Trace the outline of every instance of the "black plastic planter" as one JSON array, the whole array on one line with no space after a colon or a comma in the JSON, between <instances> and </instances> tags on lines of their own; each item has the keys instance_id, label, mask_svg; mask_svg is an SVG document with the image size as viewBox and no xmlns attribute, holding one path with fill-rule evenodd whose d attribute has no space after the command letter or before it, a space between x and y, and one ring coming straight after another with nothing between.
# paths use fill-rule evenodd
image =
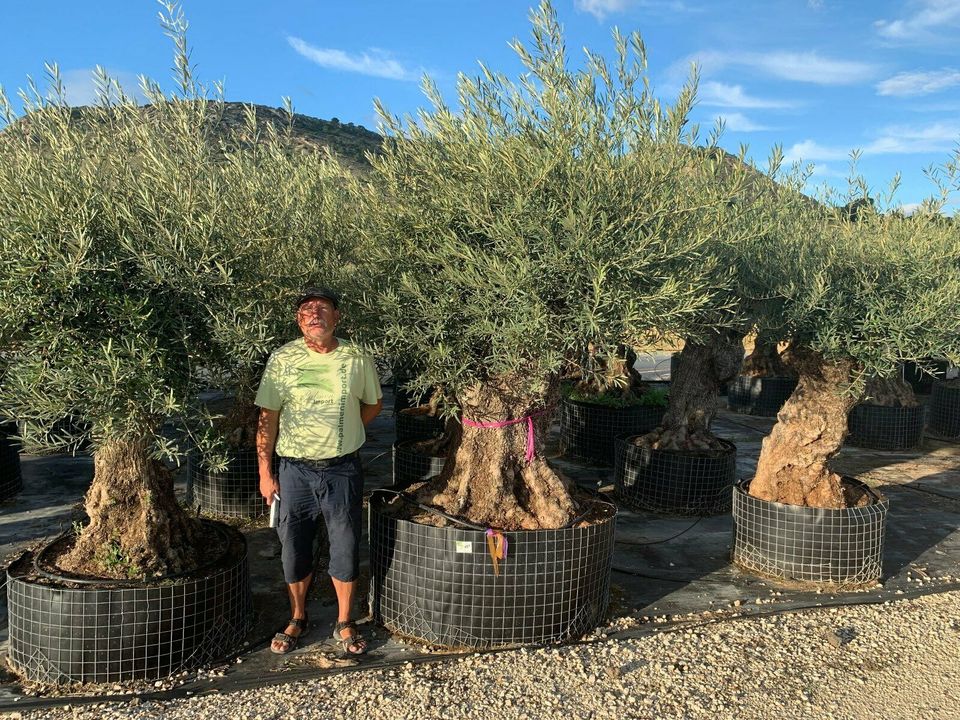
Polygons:
<instances>
[{"instance_id":1,"label":"black plastic planter","mask_svg":"<svg viewBox=\"0 0 960 720\"><path fill-rule=\"evenodd\" d=\"M226 517L237 517L256 518L268 513L268 507L259 490L259 470L256 450L248 449L237 451L232 454L225 469L221 471L214 471L205 466L201 458L196 454L190 455L187 494L187 501L191 508L199 508L203 512Z\"/></svg>"},{"instance_id":2,"label":"black plastic planter","mask_svg":"<svg viewBox=\"0 0 960 720\"><path fill-rule=\"evenodd\" d=\"M867 404L857 404L850 412L848 418L848 433L846 444L856 447L881 450L904 450L916 447L921 442L924 426L924 409L922 405L903 407L896 407Z\"/></svg>"},{"instance_id":3,"label":"black plastic planter","mask_svg":"<svg viewBox=\"0 0 960 720\"><path fill-rule=\"evenodd\" d=\"M160 679L228 656L239 648L249 629L253 613L245 541L238 531L218 525L218 529L227 539L228 552L211 565L189 576L143 583L100 580L89 586L36 575L34 565L23 558L8 569L7 595L9 626L8 658L11 665L26 679L49 683L102 683Z\"/></svg>"},{"instance_id":4,"label":"black plastic planter","mask_svg":"<svg viewBox=\"0 0 960 720\"><path fill-rule=\"evenodd\" d=\"M500 563L500 575L495 574L483 530L432 527L398 519L383 512L385 494L374 492L370 504L371 609L375 620L397 633L429 643L452 647L484 648L506 645L562 641L579 637L602 622L608 605L616 510L609 504L607 517L586 527L507 533L507 558Z\"/></svg>"},{"instance_id":5,"label":"black plastic planter","mask_svg":"<svg viewBox=\"0 0 960 720\"><path fill-rule=\"evenodd\" d=\"M727 395L730 409L734 411L758 416L775 417L786 401L791 396L797 385L797 378L782 376L755 377L744 375L740 375L729 384Z\"/></svg>"},{"instance_id":6,"label":"black plastic planter","mask_svg":"<svg viewBox=\"0 0 960 720\"><path fill-rule=\"evenodd\" d=\"M16 423L7 423L0 426L0 502L10 499L19 493L23 487L21 466L19 456L20 445L17 436Z\"/></svg>"},{"instance_id":7,"label":"black plastic planter","mask_svg":"<svg viewBox=\"0 0 960 720\"><path fill-rule=\"evenodd\" d=\"M711 454L643 448L630 442L636 435L619 436L615 442L614 484L617 499L626 506L655 512L685 515L713 515L729 512L731 504L731 488L736 481L736 445L723 439L724 453Z\"/></svg>"},{"instance_id":8,"label":"black plastic planter","mask_svg":"<svg viewBox=\"0 0 960 720\"><path fill-rule=\"evenodd\" d=\"M941 436L953 438L960 437L960 385L955 385L939 382L933 386L929 407L929 429L934 433Z\"/></svg>"},{"instance_id":9,"label":"black plastic planter","mask_svg":"<svg viewBox=\"0 0 960 720\"><path fill-rule=\"evenodd\" d=\"M406 385L406 378L397 378L393 380L394 402L394 413L395 415L402 410L409 408L416 407L428 401L432 392L428 391L419 393L409 390Z\"/></svg>"},{"instance_id":10,"label":"black plastic planter","mask_svg":"<svg viewBox=\"0 0 960 720\"><path fill-rule=\"evenodd\" d=\"M883 547L889 503L887 499L853 478L844 478L844 482L856 486L869 494L873 501L868 506L843 509L830 509L795 506L762 500L748 495L749 481L743 481L733 488L733 562L745 570L761 575L792 581L853 586L874 582L881 577Z\"/></svg>"},{"instance_id":11,"label":"black plastic planter","mask_svg":"<svg viewBox=\"0 0 960 720\"><path fill-rule=\"evenodd\" d=\"M396 443L411 440L424 440L438 437L443 434L445 427L445 422L442 417L438 417L421 412L411 412L413 408L397 413L395 420L396 428Z\"/></svg>"},{"instance_id":12,"label":"black plastic planter","mask_svg":"<svg viewBox=\"0 0 960 720\"><path fill-rule=\"evenodd\" d=\"M926 359L919 364L908 360L902 364L902 378L910 384L916 394L931 394L936 380L943 380L950 365L944 360Z\"/></svg>"},{"instance_id":13,"label":"black plastic planter","mask_svg":"<svg viewBox=\"0 0 960 720\"><path fill-rule=\"evenodd\" d=\"M427 480L440 474L446 461L446 457L431 456L416 452L412 446L421 441L410 440L393 444L393 486L397 489L404 489L415 483Z\"/></svg>"},{"instance_id":14,"label":"black plastic planter","mask_svg":"<svg viewBox=\"0 0 960 720\"><path fill-rule=\"evenodd\" d=\"M640 405L618 408L565 399L561 402L560 421L560 448L562 453L587 459L599 464L610 465L614 464L614 442L616 437L625 434L640 435L654 430L662 421L665 411L665 407Z\"/></svg>"}]
</instances>

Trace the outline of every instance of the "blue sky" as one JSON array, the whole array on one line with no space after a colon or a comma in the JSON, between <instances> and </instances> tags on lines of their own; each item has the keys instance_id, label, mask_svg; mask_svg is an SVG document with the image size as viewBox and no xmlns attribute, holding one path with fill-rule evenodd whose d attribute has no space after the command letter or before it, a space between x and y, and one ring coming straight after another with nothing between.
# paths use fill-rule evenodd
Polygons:
<instances>
[{"instance_id":1,"label":"blue sky","mask_svg":"<svg viewBox=\"0 0 960 720\"><path fill-rule=\"evenodd\" d=\"M882 191L897 170L904 178L897 200L908 207L932 191L923 168L946 161L960 145L960 0L855 1L827 0L555 0L571 54L579 62L583 45L611 57L610 28L640 31L647 45L653 84L664 98L677 91L692 60L701 65L700 99L693 116L707 130L719 115L728 125L722 144L731 150L746 142L754 159L764 160L773 144L781 143L788 157L816 163L815 180L845 187L850 149L862 150L859 169L875 191ZM452 101L457 72L475 73L478 61L513 75L520 67L507 42L529 37L528 10L535 0L429 0L329 2L321 0L183 0L198 76L207 81L224 80L227 99L278 106L289 95L300 113L375 127L372 99L379 96L393 113L408 113L425 104L418 82L426 71ZM0 45L0 81L9 93L24 85L27 75L43 76L43 62L59 62L71 102L82 105L93 98L90 70L99 63L130 88L141 72L170 87L171 48L155 18L160 7L152 0L98 0L92 4L62 0L40 0L30 3L6 3L4 41Z\"/></svg>"}]
</instances>

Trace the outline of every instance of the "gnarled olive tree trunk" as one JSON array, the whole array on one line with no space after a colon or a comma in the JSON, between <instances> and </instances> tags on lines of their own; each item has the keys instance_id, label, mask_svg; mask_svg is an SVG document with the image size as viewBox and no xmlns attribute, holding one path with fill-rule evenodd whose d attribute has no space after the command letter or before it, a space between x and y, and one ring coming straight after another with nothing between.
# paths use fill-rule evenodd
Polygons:
<instances>
[{"instance_id":1,"label":"gnarled olive tree trunk","mask_svg":"<svg viewBox=\"0 0 960 720\"><path fill-rule=\"evenodd\" d=\"M550 467L540 453L550 422L550 408L532 398L518 396L511 391L509 381L500 380L475 387L458 399L463 412L464 424L450 439L450 453L441 474L417 490L417 499L480 525L506 530L560 528L575 517L576 507L568 480ZM535 456L527 462L528 424L525 420L499 428L472 427L467 421L485 424L503 423L532 416Z\"/></svg>"},{"instance_id":2,"label":"gnarled olive tree trunk","mask_svg":"<svg viewBox=\"0 0 960 720\"><path fill-rule=\"evenodd\" d=\"M101 574L114 577L147 576L182 572L198 566L194 543L198 540L198 523L187 515L176 502L172 475L161 463L151 457L149 440L143 439L109 441L94 452L94 478L84 501L90 521L78 538L72 551L60 560L60 566L67 571Z\"/></svg>"},{"instance_id":3,"label":"gnarled olive tree trunk","mask_svg":"<svg viewBox=\"0 0 960 720\"><path fill-rule=\"evenodd\" d=\"M704 344L687 340L680 355L676 376L671 382L668 407L660 427L645 437L640 443L651 447L671 449L705 449L713 437L710 428L717 409L717 396L722 384L735 377L739 371L743 357L742 334L731 331L724 331L710 336Z\"/></svg>"},{"instance_id":4,"label":"gnarled olive tree trunk","mask_svg":"<svg viewBox=\"0 0 960 720\"><path fill-rule=\"evenodd\" d=\"M914 407L920 404L911 385L896 374L885 378L874 377L867 380L866 387L861 401L868 404L891 407Z\"/></svg>"},{"instance_id":5,"label":"gnarled olive tree trunk","mask_svg":"<svg viewBox=\"0 0 960 720\"><path fill-rule=\"evenodd\" d=\"M843 508L848 506L839 475L830 470L827 463L840 450L847 433L847 414L859 398L844 390L850 386L854 364L852 360L826 361L818 354L802 348L796 348L790 362L800 378L797 388L778 414L778 421L763 442L756 473L750 485L750 494L761 499L795 505L826 508Z\"/></svg>"},{"instance_id":6,"label":"gnarled olive tree trunk","mask_svg":"<svg viewBox=\"0 0 960 720\"><path fill-rule=\"evenodd\" d=\"M756 342L753 350L742 362L742 374L754 377L770 377L791 376L796 374L785 361L784 355L789 354L785 350L783 354L779 351L777 343Z\"/></svg>"}]
</instances>

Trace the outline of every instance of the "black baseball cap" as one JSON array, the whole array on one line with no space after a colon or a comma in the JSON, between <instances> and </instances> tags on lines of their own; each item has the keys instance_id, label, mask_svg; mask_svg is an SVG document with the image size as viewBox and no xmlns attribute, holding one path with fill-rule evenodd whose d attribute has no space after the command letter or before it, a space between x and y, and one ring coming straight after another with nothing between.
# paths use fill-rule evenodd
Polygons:
<instances>
[{"instance_id":1,"label":"black baseball cap","mask_svg":"<svg viewBox=\"0 0 960 720\"><path fill-rule=\"evenodd\" d=\"M307 286L302 291L298 298L296 305L297 309L310 299L325 299L331 302L336 310L339 308L340 298L339 294L335 291L329 288L320 286Z\"/></svg>"}]
</instances>

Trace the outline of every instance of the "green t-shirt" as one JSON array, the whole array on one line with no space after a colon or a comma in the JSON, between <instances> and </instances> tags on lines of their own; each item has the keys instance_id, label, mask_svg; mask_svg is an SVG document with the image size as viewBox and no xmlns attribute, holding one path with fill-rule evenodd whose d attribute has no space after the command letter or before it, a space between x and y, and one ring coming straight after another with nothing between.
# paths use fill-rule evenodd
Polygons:
<instances>
[{"instance_id":1,"label":"green t-shirt","mask_svg":"<svg viewBox=\"0 0 960 720\"><path fill-rule=\"evenodd\" d=\"M339 346L331 353L318 353L307 347L305 340L301 338L284 345L272 354L268 361L255 400L259 407L280 412L276 453L284 457L322 459L340 456L358 450L366 440L360 413L360 403L374 405L382 396L378 376L372 359L350 343L338 339Z\"/></svg>"}]
</instances>

